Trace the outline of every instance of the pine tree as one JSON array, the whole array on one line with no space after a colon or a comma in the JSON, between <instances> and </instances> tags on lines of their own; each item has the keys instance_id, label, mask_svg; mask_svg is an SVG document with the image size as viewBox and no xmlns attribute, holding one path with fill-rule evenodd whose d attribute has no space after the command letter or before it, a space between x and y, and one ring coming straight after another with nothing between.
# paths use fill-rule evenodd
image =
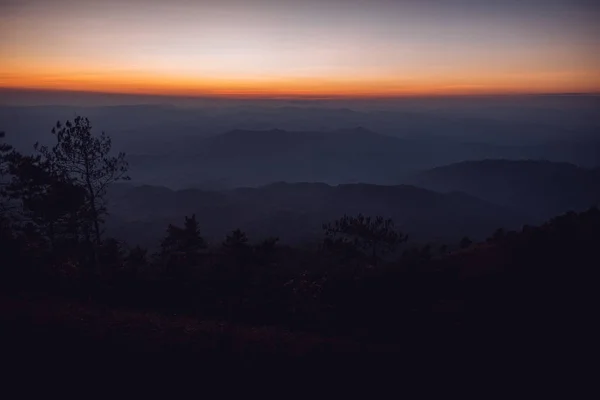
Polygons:
<instances>
[{"instance_id":1,"label":"pine tree","mask_svg":"<svg viewBox=\"0 0 600 400\"><path fill-rule=\"evenodd\" d=\"M225 240L222 245L224 249L227 253L236 254L244 251L245 250L249 249L248 243L248 239L245 233L239 229L235 229L230 235L227 235Z\"/></svg>"},{"instance_id":2,"label":"pine tree","mask_svg":"<svg viewBox=\"0 0 600 400\"><path fill-rule=\"evenodd\" d=\"M201 236L198 223L195 214L190 217L185 216L185 222L183 228L172 225L168 225L166 237L161 241L161 251L159 255L160 261L169 266L179 266L184 265L189 266L199 261L199 255L202 250L206 248L206 243Z\"/></svg>"},{"instance_id":3,"label":"pine tree","mask_svg":"<svg viewBox=\"0 0 600 400\"><path fill-rule=\"evenodd\" d=\"M9 182L9 158L13 150L12 146L4 142L5 133L0 131L0 218L6 218L5 214L8 209L8 197L6 191L6 187Z\"/></svg>"},{"instance_id":4,"label":"pine tree","mask_svg":"<svg viewBox=\"0 0 600 400\"><path fill-rule=\"evenodd\" d=\"M394 224L392 219L385 219L381 216L373 217L366 217L360 214L358 216L352 217L345 215L332 223L328 223L323 225L326 237L325 241L327 245L349 245L371 257L373 265L377 264L378 257L386 253L394 251L398 245L406 241L408 236L394 230Z\"/></svg>"},{"instance_id":5,"label":"pine tree","mask_svg":"<svg viewBox=\"0 0 600 400\"><path fill-rule=\"evenodd\" d=\"M106 195L108 187L113 183L122 180L128 180L127 172L128 168L124 153L120 153L116 156L111 156L112 140L103 131L99 137L92 134L92 128L88 119L81 117L76 117L73 122L67 121L63 126L59 121L51 133L56 137L57 143L51 148L36 143L35 148L42 157L42 161L48 163L57 174L64 177L72 184L83 189L85 193L85 206L81 218L90 225L96 246L101 242L101 225L104 217L107 213L106 204Z\"/></svg>"}]
</instances>

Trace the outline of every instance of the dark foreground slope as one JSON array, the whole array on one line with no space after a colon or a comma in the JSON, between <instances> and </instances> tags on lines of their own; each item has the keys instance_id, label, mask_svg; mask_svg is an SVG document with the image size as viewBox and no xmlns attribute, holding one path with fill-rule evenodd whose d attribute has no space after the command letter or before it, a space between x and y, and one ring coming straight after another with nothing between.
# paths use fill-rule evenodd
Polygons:
<instances>
[{"instance_id":1,"label":"dark foreground slope","mask_svg":"<svg viewBox=\"0 0 600 400\"><path fill-rule=\"evenodd\" d=\"M117 307L66 298L62 296L27 293L0 295L1 324L4 338L2 353L15 352L22 354L53 354L63 357L76 355L93 357L108 356L154 355L184 358L192 356L210 357L211 362L217 362L219 358L230 361L237 357L252 357L288 359L336 353L357 353L361 351L393 350L392 346L371 345L367 348L361 348L360 343L350 338L331 338L309 333L295 332L283 327L247 325L162 312Z\"/></svg>"},{"instance_id":2,"label":"dark foreground slope","mask_svg":"<svg viewBox=\"0 0 600 400\"><path fill-rule=\"evenodd\" d=\"M465 249L436 257L406 258L370 269L359 259L347 260L340 264L322 254L315 254L327 268L307 265L305 270L280 285L271 279L264 280L241 302L224 311L220 318L207 317L206 310L212 299L203 297L202 285L210 283L210 276L205 276L198 282L179 282L175 288L180 295L154 284L150 290L140 290L144 285L130 282L121 287L101 282L91 291L78 294L43 282L31 295L34 286L24 293L16 283L23 281L8 275L0 302L3 354L18 357L41 356L66 357L70 355L118 360L132 355L149 354L174 360L194 360L207 363L241 360L251 366L266 359L291 361L325 359L346 362L344 355L355 354L355 362L367 357L393 356L398 363L429 362L433 358L465 362L474 356L480 358L477 365L514 366L533 361L535 366L565 363L587 354L598 297L597 293L600 237L600 211L594 209L580 214L571 213L553 219L542 226L504 234ZM273 302L258 300L264 295L273 298ZM225 288L236 284L234 279L225 282ZM286 259L277 267L285 271ZM198 272L206 274L205 267L199 266Z\"/></svg>"}]
</instances>

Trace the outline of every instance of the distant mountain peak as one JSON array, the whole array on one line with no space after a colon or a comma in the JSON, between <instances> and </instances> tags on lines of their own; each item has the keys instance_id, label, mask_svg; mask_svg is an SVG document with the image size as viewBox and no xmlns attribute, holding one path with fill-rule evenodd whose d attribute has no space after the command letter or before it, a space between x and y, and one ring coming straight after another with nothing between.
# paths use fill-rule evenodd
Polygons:
<instances>
[{"instance_id":1,"label":"distant mountain peak","mask_svg":"<svg viewBox=\"0 0 600 400\"><path fill-rule=\"evenodd\" d=\"M367 133L371 133L373 132L363 126L359 126L353 130L356 132Z\"/></svg>"},{"instance_id":2,"label":"distant mountain peak","mask_svg":"<svg viewBox=\"0 0 600 400\"><path fill-rule=\"evenodd\" d=\"M335 132L338 133L343 133L348 134L348 133L352 134L369 135L378 135L377 133L369 129L362 126L360 126L353 128L336 130Z\"/></svg>"}]
</instances>

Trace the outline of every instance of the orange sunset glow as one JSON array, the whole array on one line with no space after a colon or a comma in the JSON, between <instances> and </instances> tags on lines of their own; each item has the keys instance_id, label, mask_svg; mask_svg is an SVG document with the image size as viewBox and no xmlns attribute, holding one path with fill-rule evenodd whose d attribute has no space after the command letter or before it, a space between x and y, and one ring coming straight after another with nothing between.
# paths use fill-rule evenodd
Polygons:
<instances>
[{"instance_id":1,"label":"orange sunset glow","mask_svg":"<svg viewBox=\"0 0 600 400\"><path fill-rule=\"evenodd\" d=\"M171 3L154 1L108 2L102 6L97 2L46 1L7 2L0 17L0 88L39 89L170 95L262 96L400 96L405 95L600 92L600 64L598 30L592 20L597 10L554 1L536 10L536 1L517 3L509 0L504 7L467 7L467 2L430 3L377 1L346 9L339 1L299 3L258 1L191 2L180 0Z\"/></svg>"}]
</instances>

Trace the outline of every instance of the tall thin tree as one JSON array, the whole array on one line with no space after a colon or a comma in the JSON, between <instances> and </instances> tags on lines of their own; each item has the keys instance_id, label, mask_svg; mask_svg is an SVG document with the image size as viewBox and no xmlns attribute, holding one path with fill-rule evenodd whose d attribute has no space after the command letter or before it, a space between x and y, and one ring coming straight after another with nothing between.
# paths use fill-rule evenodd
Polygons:
<instances>
[{"instance_id":1,"label":"tall thin tree","mask_svg":"<svg viewBox=\"0 0 600 400\"><path fill-rule=\"evenodd\" d=\"M0 200L2 200L2 203L0 203L0 210L2 210L4 205L4 197L6 194L5 189L9 181L8 176L9 156L13 149L8 143L4 142L5 133L0 130Z\"/></svg>"},{"instance_id":2,"label":"tall thin tree","mask_svg":"<svg viewBox=\"0 0 600 400\"><path fill-rule=\"evenodd\" d=\"M128 164L125 158L125 153L119 153L115 156L111 156L112 143L111 138L103 132L98 136L93 135L89 119L78 116L72 121L67 121L63 126L60 122L51 130L57 141L53 147L41 146L37 142L35 147L48 162L75 185L85 189L85 209L84 220L91 225L95 243L99 244L101 240L101 226L104 217L107 213L106 202L106 195L108 187L118 181L131 179L127 176Z\"/></svg>"},{"instance_id":3,"label":"tall thin tree","mask_svg":"<svg viewBox=\"0 0 600 400\"><path fill-rule=\"evenodd\" d=\"M9 180L8 172L9 168L9 163L10 155L13 151L12 147L4 141L5 133L0 130L0 224L5 224L6 220L6 216L9 206L8 194L6 190Z\"/></svg>"}]
</instances>

